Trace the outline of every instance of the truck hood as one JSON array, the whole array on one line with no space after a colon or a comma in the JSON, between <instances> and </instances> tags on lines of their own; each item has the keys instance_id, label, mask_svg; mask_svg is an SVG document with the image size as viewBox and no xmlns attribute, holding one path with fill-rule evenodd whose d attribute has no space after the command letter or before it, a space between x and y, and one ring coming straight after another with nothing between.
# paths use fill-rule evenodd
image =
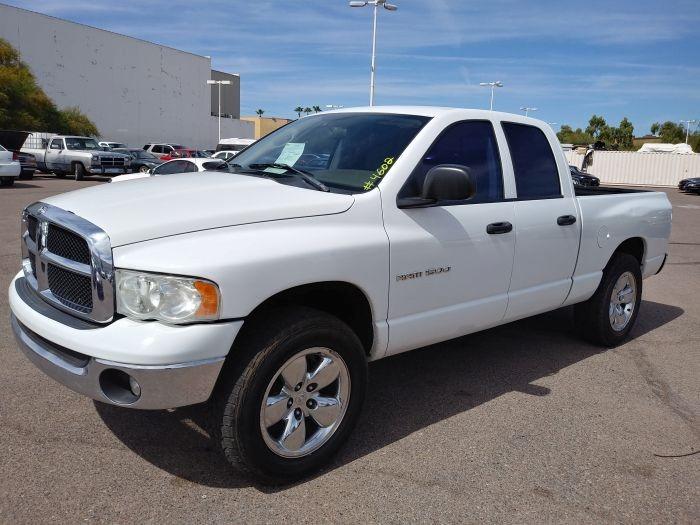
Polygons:
<instances>
[{"instance_id":1,"label":"truck hood","mask_svg":"<svg viewBox=\"0 0 700 525\"><path fill-rule=\"evenodd\" d=\"M342 213L352 206L354 199L351 195L337 194L290 186L269 179L230 173L202 172L142 178L113 184L106 184L83 189L47 198L42 201L71 212L102 228L109 236L113 247L152 239L208 229L261 222Z\"/></svg>"}]
</instances>

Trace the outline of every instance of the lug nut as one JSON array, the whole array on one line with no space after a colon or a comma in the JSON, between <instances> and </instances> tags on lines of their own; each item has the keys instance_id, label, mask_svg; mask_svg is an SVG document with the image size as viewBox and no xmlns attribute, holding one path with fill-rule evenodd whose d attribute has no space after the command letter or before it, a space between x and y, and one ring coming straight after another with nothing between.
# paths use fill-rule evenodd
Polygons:
<instances>
[{"instance_id":1,"label":"lug nut","mask_svg":"<svg viewBox=\"0 0 700 525\"><path fill-rule=\"evenodd\" d=\"M291 398L289 398L287 402L287 408L291 408L291 407L293 404L293 399Z\"/></svg>"},{"instance_id":2,"label":"lug nut","mask_svg":"<svg viewBox=\"0 0 700 525\"><path fill-rule=\"evenodd\" d=\"M306 404L309 409L315 409L317 405L316 401L312 399L309 399Z\"/></svg>"},{"instance_id":3,"label":"lug nut","mask_svg":"<svg viewBox=\"0 0 700 525\"><path fill-rule=\"evenodd\" d=\"M295 391L299 391L302 387L302 383L298 383L294 388Z\"/></svg>"},{"instance_id":4,"label":"lug nut","mask_svg":"<svg viewBox=\"0 0 700 525\"><path fill-rule=\"evenodd\" d=\"M310 392L316 389L317 385L316 383L312 383L308 385L306 389L309 393Z\"/></svg>"},{"instance_id":5,"label":"lug nut","mask_svg":"<svg viewBox=\"0 0 700 525\"><path fill-rule=\"evenodd\" d=\"M302 412L300 408L296 408L294 412L294 417L295 415L296 419L301 419Z\"/></svg>"}]
</instances>

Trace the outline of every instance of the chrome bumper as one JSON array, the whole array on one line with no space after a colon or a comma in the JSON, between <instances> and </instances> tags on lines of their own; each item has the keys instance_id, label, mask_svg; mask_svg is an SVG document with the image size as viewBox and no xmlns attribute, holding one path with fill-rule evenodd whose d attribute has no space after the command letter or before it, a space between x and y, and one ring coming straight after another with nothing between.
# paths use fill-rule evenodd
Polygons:
<instances>
[{"instance_id":1,"label":"chrome bumper","mask_svg":"<svg viewBox=\"0 0 700 525\"><path fill-rule=\"evenodd\" d=\"M168 365L132 365L104 360L79 354L52 344L23 326L12 313L11 324L15 337L22 351L32 363L50 377L74 391L104 403L140 409L163 409L189 405L206 401L210 396L224 361L224 357L192 362Z\"/></svg>"}]
</instances>

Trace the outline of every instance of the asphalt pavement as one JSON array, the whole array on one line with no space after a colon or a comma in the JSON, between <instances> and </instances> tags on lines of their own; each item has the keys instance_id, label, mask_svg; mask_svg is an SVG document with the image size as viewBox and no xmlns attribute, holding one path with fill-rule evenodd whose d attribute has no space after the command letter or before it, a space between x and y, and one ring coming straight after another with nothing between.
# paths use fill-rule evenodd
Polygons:
<instances>
[{"instance_id":1,"label":"asphalt pavement","mask_svg":"<svg viewBox=\"0 0 700 525\"><path fill-rule=\"evenodd\" d=\"M666 189L673 204L673 228L669 259L662 273L645 281L641 311L630 341L614 350L604 350L579 340L573 331L570 307L371 364L368 397L358 428L331 466L312 478L290 486L272 488L257 486L225 465L200 424L204 407L142 413L94 403L49 380L17 350L10 330L6 288L20 266L19 213L24 206L43 197L102 182L62 180L46 176L0 189L0 458L0 523L97 522L255 523L484 522L526 523L700 522L700 208L700 197Z\"/></svg>"}]
</instances>

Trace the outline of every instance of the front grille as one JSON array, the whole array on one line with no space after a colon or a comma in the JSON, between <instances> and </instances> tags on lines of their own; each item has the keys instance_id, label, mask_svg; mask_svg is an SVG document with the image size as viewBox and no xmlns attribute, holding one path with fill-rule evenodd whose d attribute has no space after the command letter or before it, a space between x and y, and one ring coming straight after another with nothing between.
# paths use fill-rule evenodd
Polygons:
<instances>
[{"instance_id":1,"label":"front grille","mask_svg":"<svg viewBox=\"0 0 700 525\"><path fill-rule=\"evenodd\" d=\"M48 231L47 244L48 251L67 259L89 265L91 260L90 251L86 241L81 237L72 232L50 223Z\"/></svg>"},{"instance_id":2,"label":"front grille","mask_svg":"<svg viewBox=\"0 0 700 525\"><path fill-rule=\"evenodd\" d=\"M112 321L115 312L114 289L114 272L111 245L106 232L90 222L70 212L42 202L37 202L28 206L23 214L25 228L22 235L23 269L28 285L40 299L79 318L98 323L107 323Z\"/></svg>"},{"instance_id":3,"label":"front grille","mask_svg":"<svg viewBox=\"0 0 700 525\"><path fill-rule=\"evenodd\" d=\"M89 313L92 309L93 305L92 300L92 289L90 277L77 274L59 267L52 264L48 264L47 273L49 288L54 297L62 303L69 307L84 313Z\"/></svg>"},{"instance_id":4,"label":"front grille","mask_svg":"<svg viewBox=\"0 0 700 525\"><path fill-rule=\"evenodd\" d=\"M109 167L123 167L125 163L125 158L119 157L108 157L104 156L100 158L100 162L102 166L106 168Z\"/></svg>"},{"instance_id":5,"label":"front grille","mask_svg":"<svg viewBox=\"0 0 700 525\"><path fill-rule=\"evenodd\" d=\"M32 241L36 242L36 235L38 223L37 219L33 216L27 216L27 220L28 234Z\"/></svg>"}]
</instances>

